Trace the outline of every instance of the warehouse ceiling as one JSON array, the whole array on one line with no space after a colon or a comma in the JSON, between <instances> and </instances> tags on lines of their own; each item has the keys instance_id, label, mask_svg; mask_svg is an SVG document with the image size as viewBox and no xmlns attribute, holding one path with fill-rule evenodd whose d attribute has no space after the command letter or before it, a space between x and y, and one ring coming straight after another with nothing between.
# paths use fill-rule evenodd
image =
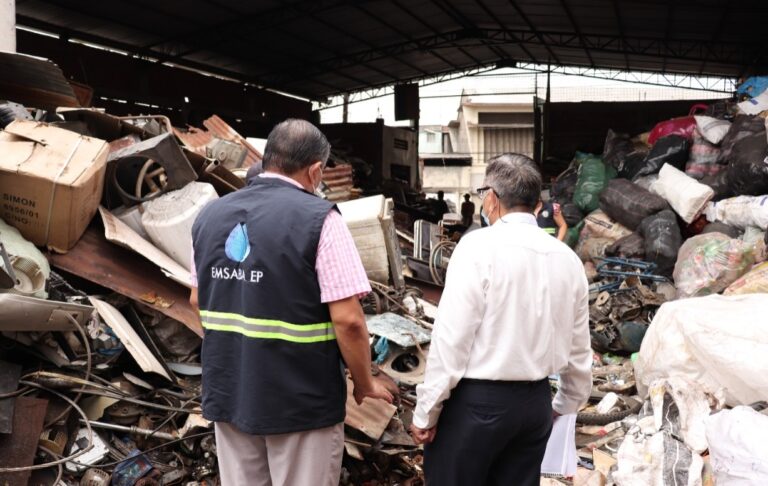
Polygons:
<instances>
[{"instance_id":1,"label":"warehouse ceiling","mask_svg":"<svg viewBox=\"0 0 768 486\"><path fill-rule=\"evenodd\" d=\"M80 40L125 51L162 62L192 68L317 100L338 94L394 84L487 66L514 66L517 62L611 69L733 77L768 72L768 37L763 34L768 18L768 2L757 0L726 1L546 0L318 0L302 1L168 0L17 0L17 24L59 34L63 39Z\"/></svg>"}]
</instances>

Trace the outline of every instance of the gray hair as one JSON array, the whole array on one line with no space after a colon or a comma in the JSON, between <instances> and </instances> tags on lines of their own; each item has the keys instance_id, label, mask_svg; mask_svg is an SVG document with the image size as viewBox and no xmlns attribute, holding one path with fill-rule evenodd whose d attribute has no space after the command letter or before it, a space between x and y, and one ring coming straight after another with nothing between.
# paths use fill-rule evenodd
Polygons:
<instances>
[{"instance_id":1,"label":"gray hair","mask_svg":"<svg viewBox=\"0 0 768 486\"><path fill-rule=\"evenodd\" d=\"M503 206L508 209L517 206L524 206L530 209L534 209L541 196L542 178L538 168L533 160L523 154L505 153L491 158L486 169L485 184L494 190Z\"/></svg>"},{"instance_id":2,"label":"gray hair","mask_svg":"<svg viewBox=\"0 0 768 486\"><path fill-rule=\"evenodd\" d=\"M299 119L287 119L274 127L268 137L263 156L263 169L277 171L290 175L294 174L318 161L326 162L330 153L330 145L324 134L316 127L307 121Z\"/></svg>"}]
</instances>

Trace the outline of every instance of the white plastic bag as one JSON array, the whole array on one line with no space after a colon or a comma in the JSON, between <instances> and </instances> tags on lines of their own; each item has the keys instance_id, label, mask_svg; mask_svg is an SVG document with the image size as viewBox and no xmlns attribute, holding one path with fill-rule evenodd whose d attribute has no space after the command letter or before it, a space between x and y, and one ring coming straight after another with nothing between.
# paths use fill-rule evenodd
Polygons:
<instances>
[{"instance_id":1,"label":"white plastic bag","mask_svg":"<svg viewBox=\"0 0 768 486\"><path fill-rule=\"evenodd\" d=\"M768 417L748 407L741 406L730 410L724 410L706 418L706 433L710 446L710 457L717 485L730 486L764 486L768 483Z\"/></svg>"},{"instance_id":2,"label":"white plastic bag","mask_svg":"<svg viewBox=\"0 0 768 486\"><path fill-rule=\"evenodd\" d=\"M638 391L644 397L652 381L671 376L681 376L700 384L707 390L713 391L723 387L727 405L732 406L755 403L768 397L768 299L768 294L751 294L747 295L724 296L718 295L667 302L660 307L643 340L635 368Z\"/></svg>"},{"instance_id":3,"label":"white plastic bag","mask_svg":"<svg viewBox=\"0 0 768 486\"><path fill-rule=\"evenodd\" d=\"M670 164L664 164L659 173L659 179L651 185L650 190L667 200L675 211L685 222L690 224L700 215L714 195L713 189L695 180Z\"/></svg>"},{"instance_id":4,"label":"white plastic bag","mask_svg":"<svg viewBox=\"0 0 768 486\"><path fill-rule=\"evenodd\" d=\"M731 126L730 122L707 116L695 115L694 118L696 122L698 130L707 141L713 144L719 144L728 132Z\"/></svg>"},{"instance_id":5,"label":"white plastic bag","mask_svg":"<svg viewBox=\"0 0 768 486\"><path fill-rule=\"evenodd\" d=\"M705 212L707 219L711 222L718 221L739 228L743 230L750 226L754 226L764 230L768 229L768 195L764 196L742 196L731 198L709 203L706 208Z\"/></svg>"}]
</instances>

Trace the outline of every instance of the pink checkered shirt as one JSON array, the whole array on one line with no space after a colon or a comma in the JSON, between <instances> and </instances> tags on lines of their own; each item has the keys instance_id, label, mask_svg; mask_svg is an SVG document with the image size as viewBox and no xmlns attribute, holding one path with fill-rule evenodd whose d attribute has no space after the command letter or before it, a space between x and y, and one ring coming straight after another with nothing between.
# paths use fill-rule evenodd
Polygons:
<instances>
[{"instance_id":1,"label":"pink checkered shirt","mask_svg":"<svg viewBox=\"0 0 768 486\"><path fill-rule=\"evenodd\" d=\"M321 232L316 259L316 270L321 293L321 302L327 303L345 299L354 296L360 298L368 294L371 290L370 284L353 239L340 214L336 211L331 211L326 218ZM301 188L299 183L292 179L275 173L266 172L259 175L261 177L269 177L281 179ZM193 253L191 273L191 284L196 288L198 284Z\"/></svg>"}]
</instances>

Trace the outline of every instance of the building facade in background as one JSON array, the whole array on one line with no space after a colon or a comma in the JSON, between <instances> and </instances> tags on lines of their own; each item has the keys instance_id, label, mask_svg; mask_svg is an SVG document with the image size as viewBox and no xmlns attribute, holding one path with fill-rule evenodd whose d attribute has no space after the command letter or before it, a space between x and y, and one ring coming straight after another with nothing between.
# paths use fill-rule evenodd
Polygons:
<instances>
[{"instance_id":1,"label":"building facade in background","mask_svg":"<svg viewBox=\"0 0 768 486\"><path fill-rule=\"evenodd\" d=\"M423 191L430 196L444 190L446 200L451 202L459 209L465 193L470 193L478 208L480 203L474 191L482 184L487 160L495 155L506 152L514 152L532 156L534 145L534 115L532 101L528 103L499 101L501 97L475 97L464 95L461 99L456 120L452 121L446 126L429 125L420 127L419 138L419 155L423 170Z\"/></svg>"}]
</instances>

